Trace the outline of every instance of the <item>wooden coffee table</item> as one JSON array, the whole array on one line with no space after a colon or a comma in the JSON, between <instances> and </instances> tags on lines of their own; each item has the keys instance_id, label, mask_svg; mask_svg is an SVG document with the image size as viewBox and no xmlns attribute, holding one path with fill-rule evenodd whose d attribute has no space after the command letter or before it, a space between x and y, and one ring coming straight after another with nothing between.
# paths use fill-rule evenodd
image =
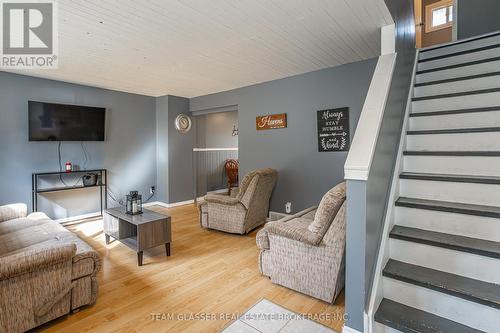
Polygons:
<instances>
[{"instance_id":1,"label":"wooden coffee table","mask_svg":"<svg viewBox=\"0 0 500 333\"><path fill-rule=\"evenodd\" d=\"M143 251L161 245L165 245L166 255L170 257L171 229L171 220L170 216L161 214L150 210L144 209L142 214L136 215L128 215L124 207L105 209L103 227L107 244L109 244L111 237L134 250L137 254L138 261L138 265L142 267L143 259Z\"/></svg>"}]
</instances>

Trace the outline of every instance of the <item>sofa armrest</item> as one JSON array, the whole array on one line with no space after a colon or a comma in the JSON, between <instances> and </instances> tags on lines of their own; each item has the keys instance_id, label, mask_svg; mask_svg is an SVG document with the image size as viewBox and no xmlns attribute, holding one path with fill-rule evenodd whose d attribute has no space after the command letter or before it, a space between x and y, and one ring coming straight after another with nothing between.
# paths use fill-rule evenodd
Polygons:
<instances>
[{"instance_id":1,"label":"sofa armrest","mask_svg":"<svg viewBox=\"0 0 500 333\"><path fill-rule=\"evenodd\" d=\"M14 254L9 256L1 257L0 260L0 281L15 277L20 275L25 274L66 261L72 262L71 261L76 252L76 245L71 243L71 244L58 245L41 249L36 249Z\"/></svg>"},{"instance_id":2,"label":"sofa armrest","mask_svg":"<svg viewBox=\"0 0 500 333\"><path fill-rule=\"evenodd\" d=\"M102 261L99 255L95 250L91 248L90 250L81 252L77 254L74 255L72 259L73 264L77 263L79 261L87 259L91 259L92 260L94 264L94 268L91 274L88 276L95 277L98 271L100 271L102 265ZM79 245L77 246L81 249Z\"/></svg>"},{"instance_id":3,"label":"sofa armrest","mask_svg":"<svg viewBox=\"0 0 500 333\"><path fill-rule=\"evenodd\" d=\"M235 205L239 203L239 199L235 198L225 195L211 194L207 194L205 197L205 201L208 203L216 203L226 205Z\"/></svg>"},{"instance_id":4,"label":"sofa armrest","mask_svg":"<svg viewBox=\"0 0 500 333\"><path fill-rule=\"evenodd\" d=\"M320 244L322 237L318 236L318 234L313 233L307 229L307 227L291 225L286 223L274 223L267 228L268 233L280 236L307 244L316 246Z\"/></svg>"},{"instance_id":5,"label":"sofa armrest","mask_svg":"<svg viewBox=\"0 0 500 333\"><path fill-rule=\"evenodd\" d=\"M262 229L257 232L256 237L256 243L257 247L261 250L268 250L270 249L269 236L268 229L270 224L278 223L276 222L278 221L274 221L272 222L268 222Z\"/></svg>"},{"instance_id":6,"label":"sofa armrest","mask_svg":"<svg viewBox=\"0 0 500 333\"><path fill-rule=\"evenodd\" d=\"M13 219L26 217L27 215L27 207L25 204L21 203L16 203L18 204L12 204L8 205L0 206L0 222L2 222Z\"/></svg>"},{"instance_id":7,"label":"sofa armrest","mask_svg":"<svg viewBox=\"0 0 500 333\"><path fill-rule=\"evenodd\" d=\"M313 206L294 214L286 216L281 219L267 223L256 235L256 242L259 249L264 250L270 249L269 234L270 233L285 237L290 239L294 239L312 245L318 245L321 241L317 236L309 231L306 226L298 227L292 221L301 217L317 208L317 206Z\"/></svg>"}]
</instances>

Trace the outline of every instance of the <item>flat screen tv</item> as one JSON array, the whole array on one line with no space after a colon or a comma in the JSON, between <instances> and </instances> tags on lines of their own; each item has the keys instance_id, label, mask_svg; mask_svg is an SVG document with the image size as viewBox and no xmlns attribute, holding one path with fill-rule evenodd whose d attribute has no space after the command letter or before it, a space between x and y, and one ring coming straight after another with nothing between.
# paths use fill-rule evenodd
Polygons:
<instances>
[{"instance_id":1,"label":"flat screen tv","mask_svg":"<svg viewBox=\"0 0 500 333\"><path fill-rule=\"evenodd\" d=\"M32 101L28 101L29 125L29 141L104 141L105 137L105 125L106 109L101 107L94 107L48 103Z\"/></svg>"}]
</instances>

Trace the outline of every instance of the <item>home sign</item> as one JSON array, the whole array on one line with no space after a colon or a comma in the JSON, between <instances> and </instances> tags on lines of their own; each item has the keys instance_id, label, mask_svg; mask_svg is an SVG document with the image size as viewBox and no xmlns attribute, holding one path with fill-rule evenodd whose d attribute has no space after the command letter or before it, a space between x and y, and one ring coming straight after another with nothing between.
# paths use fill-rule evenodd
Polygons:
<instances>
[{"instance_id":1,"label":"home sign","mask_svg":"<svg viewBox=\"0 0 500 333\"><path fill-rule=\"evenodd\" d=\"M275 129L282 128L286 128L287 126L287 118L285 113L281 114L277 114L260 116L256 117L256 129L259 130Z\"/></svg>"}]
</instances>

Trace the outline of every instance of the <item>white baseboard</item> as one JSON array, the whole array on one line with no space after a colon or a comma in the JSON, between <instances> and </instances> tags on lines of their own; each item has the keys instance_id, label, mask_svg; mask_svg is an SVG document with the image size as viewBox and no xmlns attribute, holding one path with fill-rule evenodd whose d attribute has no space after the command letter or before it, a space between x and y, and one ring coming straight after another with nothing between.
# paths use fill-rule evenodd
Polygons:
<instances>
[{"instance_id":1,"label":"white baseboard","mask_svg":"<svg viewBox=\"0 0 500 333\"><path fill-rule=\"evenodd\" d=\"M64 218L57 219L54 221L63 224L69 223L85 219L100 217L101 214L99 210L98 212L94 212L85 214L78 215ZM185 205L194 204L194 200L189 200L185 201L173 203L168 204L163 202L158 201L145 203L144 202L143 207L149 207L157 205L166 208L171 208Z\"/></svg>"},{"instance_id":2,"label":"white baseboard","mask_svg":"<svg viewBox=\"0 0 500 333\"><path fill-rule=\"evenodd\" d=\"M343 326L342 333L364 333L362 332L361 332L352 328L345 326Z\"/></svg>"},{"instance_id":3,"label":"white baseboard","mask_svg":"<svg viewBox=\"0 0 500 333\"><path fill-rule=\"evenodd\" d=\"M174 203L166 203L158 201L152 202L147 203L143 204L143 207L149 207L157 205L166 208L171 208L185 205L194 204L194 200L185 200L187 201L183 201Z\"/></svg>"},{"instance_id":4,"label":"white baseboard","mask_svg":"<svg viewBox=\"0 0 500 333\"><path fill-rule=\"evenodd\" d=\"M100 211L99 212L95 212L68 217L64 218L56 219L55 222L57 222L61 224L64 224L74 222L85 219L95 218L96 217L100 217L101 214Z\"/></svg>"},{"instance_id":5,"label":"white baseboard","mask_svg":"<svg viewBox=\"0 0 500 333\"><path fill-rule=\"evenodd\" d=\"M206 194L216 193L218 194L223 193L227 193L228 191L228 189L226 188L222 189L206 192L208 193ZM205 196L200 196L202 197L197 197L197 199L195 200L199 201L205 198L203 197Z\"/></svg>"},{"instance_id":6,"label":"white baseboard","mask_svg":"<svg viewBox=\"0 0 500 333\"><path fill-rule=\"evenodd\" d=\"M223 188L223 189L216 190L207 192L208 193L227 193L228 191L228 189L227 188Z\"/></svg>"},{"instance_id":7,"label":"white baseboard","mask_svg":"<svg viewBox=\"0 0 500 333\"><path fill-rule=\"evenodd\" d=\"M270 219L277 220L287 216L291 216L293 214L288 214L280 212L270 211L269 212L268 216Z\"/></svg>"},{"instance_id":8,"label":"white baseboard","mask_svg":"<svg viewBox=\"0 0 500 333\"><path fill-rule=\"evenodd\" d=\"M194 204L194 200L185 200L187 201L183 201L174 203L167 204L169 209L170 208L186 205L193 204Z\"/></svg>"},{"instance_id":9,"label":"white baseboard","mask_svg":"<svg viewBox=\"0 0 500 333\"><path fill-rule=\"evenodd\" d=\"M168 204L167 204L159 201L156 201L152 202L148 202L143 204L143 207L160 206L165 207L163 208L168 208Z\"/></svg>"}]
</instances>

